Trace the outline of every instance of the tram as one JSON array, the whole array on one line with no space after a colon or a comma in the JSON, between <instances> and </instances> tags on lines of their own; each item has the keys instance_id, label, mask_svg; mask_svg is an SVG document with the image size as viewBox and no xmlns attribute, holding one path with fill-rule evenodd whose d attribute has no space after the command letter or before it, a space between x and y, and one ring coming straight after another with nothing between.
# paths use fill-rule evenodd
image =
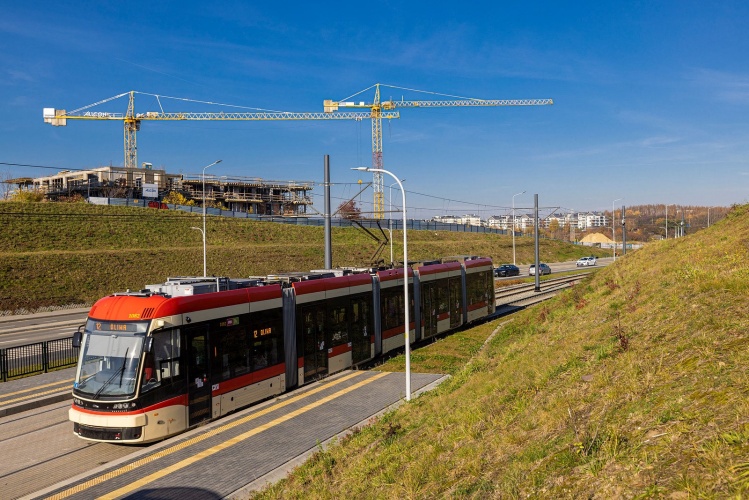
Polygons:
<instances>
[{"instance_id":1,"label":"tram","mask_svg":"<svg viewBox=\"0 0 749 500\"><path fill-rule=\"evenodd\" d=\"M466 256L416 264L402 268L353 273L315 272L252 278L169 278L165 283L149 285L144 290L116 293L98 300L92 307L85 324L74 334L73 345L80 348L69 417L76 435L86 440L121 443L146 443L161 440L244 407L378 357L405 346L404 280L409 280L409 340L414 343L492 315L495 305L492 259Z\"/></svg>"}]
</instances>

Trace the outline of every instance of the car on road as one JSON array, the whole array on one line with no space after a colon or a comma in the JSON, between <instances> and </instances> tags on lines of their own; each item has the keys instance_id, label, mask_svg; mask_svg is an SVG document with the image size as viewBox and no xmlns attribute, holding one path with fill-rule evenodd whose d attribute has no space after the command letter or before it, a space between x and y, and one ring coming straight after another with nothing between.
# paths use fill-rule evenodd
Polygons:
<instances>
[{"instance_id":1,"label":"car on road","mask_svg":"<svg viewBox=\"0 0 749 500\"><path fill-rule=\"evenodd\" d=\"M510 264L504 264L494 269L494 276L498 277L519 276L521 270L517 266Z\"/></svg>"},{"instance_id":2,"label":"car on road","mask_svg":"<svg viewBox=\"0 0 749 500\"><path fill-rule=\"evenodd\" d=\"M595 266L598 259L594 256L589 256L587 257L583 257L577 260L576 265L577 267L588 266Z\"/></svg>"},{"instance_id":3,"label":"car on road","mask_svg":"<svg viewBox=\"0 0 749 500\"><path fill-rule=\"evenodd\" d=\"M543 276L541 275L551 274L551 270L549 266L548 265L544 263L540 263L539 266L539 275ZM529 268L529 275L535 275L536 273L535 264L531 264Z\"/></svg>"}]
</instances>

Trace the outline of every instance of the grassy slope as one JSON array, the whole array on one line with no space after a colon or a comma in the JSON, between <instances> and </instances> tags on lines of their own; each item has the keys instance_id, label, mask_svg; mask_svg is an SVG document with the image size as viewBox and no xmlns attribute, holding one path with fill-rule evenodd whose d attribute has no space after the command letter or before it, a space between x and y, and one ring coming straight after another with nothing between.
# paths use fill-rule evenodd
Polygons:
<instances>
[{"instance_id":1,"label":"grassy slope","mask_svg":"<svg viewBox=\"0 0 749 500\"><path fill-rule=\"evenodd\" d=\"M95 206L83 204L38 203L34 204L0 203L0 310L67 304L89 303L112 292L143 288L145 284L161 282L168 276L202 275L202 240L200 232L189 228L202 226L202 214L138 208ZM297 226L214 217L207 217L207 273L235 277L320 268L324 265L323 228ZM409 231L409 257L414 260L469 253L493 257L497 262L511 260L511 238L506 236L448 232ZM333 266L366 265L377 248L377 243L358 229L333 228ZM550 261L573 259L599 250L551 241L542 241L541 258ZM517 261L530 262L533 257L533 241L528 238L516 238ZM396 230L393 234L395 259L402 254L402 233ZM389 247L380 255L389 260Z\"/></svg>"},{"instance_id":2,"label":"grassy slope","mask_svg":"<svg viewBox=\"0 0 749 500\"><path fill-rule=\"evenodd\" d=\"M285 481L258 495L267 498L432 498L436 497L567 498L720 498L749 496L749 317L749 205L735 209L724 221L692 237L661 242L630 254L591 276L581 285L548 302L524 311L511 320L496 321L442 340L414 354L412 370L451 373L454 377L436 390L411 402L328 450L320 452ZM494 328L496 333L481 351L480 344ZM384 366L388 369L400 369L402 358Z\"/></svg>"}]
</instances>

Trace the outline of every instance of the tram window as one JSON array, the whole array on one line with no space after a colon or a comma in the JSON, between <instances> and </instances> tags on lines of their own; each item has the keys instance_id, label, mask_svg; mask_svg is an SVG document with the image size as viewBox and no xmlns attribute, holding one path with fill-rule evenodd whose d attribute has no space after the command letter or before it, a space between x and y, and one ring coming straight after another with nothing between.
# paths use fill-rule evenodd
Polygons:
<instances>
[{"instance_id":1,"label":"tram window","mask_svg":"<svg viewBox=\"0 0 749 500\"><path fill-rule=\"evenodd\" d=\"M448 295L445 281L440 281L437 287L438 314L444 314L448 312Z\"/></svg>"},{"instance_id":2,"label":"tram window","mask_svg":"<svg viewBox=\"0 0 749 500\"><path fill-rule=\"evenodd\" d=\"M491 283L489 273L485 271L468 275L466 279L468 300L469 304L476 304L481 302L488 301L489 291L489 283Z\"/></svg>"},{"instance_id":3,"label":"tram window","mask_svg":"<svg viewBox=\"0 0 749 500\"><path fill-rule=\"evenodd\" d=\"M403 325L405 318L403 306L403 298L402 289L392 289L382 294L382 315L383 329L388 330Z\"/></svg>"},{"instance_id":4,"label":"tram window","mask_svg":"<svg viewBox=\"0 0 749 500\"><path fill-rule=\"evenodd\" d=\"M216 344L217 351L215 360L214 373L220 373L223 380L242 375L250 372L250 347L248 343L245 329L240 319L240 324L230 327L217 328Z\"/></svg>"},{"instance_id":5,"label":"tram window","mask_svg":"<svg viewBox=\"0 0 749 500\"><path fill-rule=\"evenodd\" d=\"M180 355L180 333L179 329L173 329L154 333L153 347L151 353L153 356L155 375L156 380L162 382L180 375L179 361Z\"/></svg>"},{"instance_id":6,"label":"tram window","mask_svg":"<svg viewBox=\"0 0 749 500\"><path fill-rule=\"evenodd\" d=\"M483 292L480 279L481 278L480 274L475 273L467 275L466 279L467 297L468 303L473 304L480 302L483 298Z\"/></svg>"},{"instance_id":7,"label":"tram window","mask_svg":"<svg viewBox=\"0 0 749 500\"><path fill-rule=\"evenodd\" d=\"M262 311L250 314L252 342L252 370L258 370L281 363L284 359L284 352L282 338L283 335L281 309L272 309L274 310Z\"/></svg>"},{"instance_id":8,"label":"tram window","mask_svg":"<svg viewBox=\"0 0 749 500\"><path fill-rule=\"evenodd\" d=\"M160 373L155 368L154 354L152 351L147 353L146 352L141 383L144 393L160 385Z\"/></svg>"},{"instance_id":9,"label":"tram window","mask_svg":"<svg viewBox=\"0 0 749 500\"><path fill-rule=\"evenodd\" d=\"M357 334L361 333L364 337L368 335L368 305L364 299L356 299L352 301L352 328L354 333Z\"/></svg>"},{"instance_id":10,"label":"tram window","mask_svg":"<svg viewBox=\"0 0 749 500\"><path fill-rule=\"evenodd\" d=\"M331 332L331 347L346 344L349 342L346 300L335 300L328 308L329 331Z\"/></svg>"},{"instance_id":11,"label":"tram window","mask_svg":"<svg viewBox=\"0 0 749 500\"><path fill-rule=\"evenodd\" d=\"M352 299L352 316L353 316L351 325L352 329L352 335L360 335L364 337L369 337L371 330L369 318L370 303L364 298Z\"/></svg>"}]
</instances>

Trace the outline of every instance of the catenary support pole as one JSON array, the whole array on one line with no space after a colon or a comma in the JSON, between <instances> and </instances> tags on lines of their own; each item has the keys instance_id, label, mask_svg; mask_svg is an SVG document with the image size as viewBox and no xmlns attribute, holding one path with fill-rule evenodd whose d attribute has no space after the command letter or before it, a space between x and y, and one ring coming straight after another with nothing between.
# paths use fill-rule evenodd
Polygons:
<instances>
[{"instance_id":1,"label":"catenary support pole","mask_svg":"<svg viewBox=\"0 0 749 500\"><path fill-rule=\"evenodd\" d=\"M324 269L332 269L332 253L331 230L331 207L330 184L330 168L329 155L325 155L324 158L324 248Z\"/></svg>"},{"instance_id":2,"label":"catenary support pole","mask_svg":"<svg viewBox=\"0 0 749 500\"><path fill-rule=\"evenodd\" d=\"M538 198L538 194L534 194L534 236L535 244L534 242L535 262L535 280L534 278L535 285L534 292L541 292L540 283L540 274L541 270L539 269L540 265L539 238L539 217Z\"/></svg>"}]
</instances>

